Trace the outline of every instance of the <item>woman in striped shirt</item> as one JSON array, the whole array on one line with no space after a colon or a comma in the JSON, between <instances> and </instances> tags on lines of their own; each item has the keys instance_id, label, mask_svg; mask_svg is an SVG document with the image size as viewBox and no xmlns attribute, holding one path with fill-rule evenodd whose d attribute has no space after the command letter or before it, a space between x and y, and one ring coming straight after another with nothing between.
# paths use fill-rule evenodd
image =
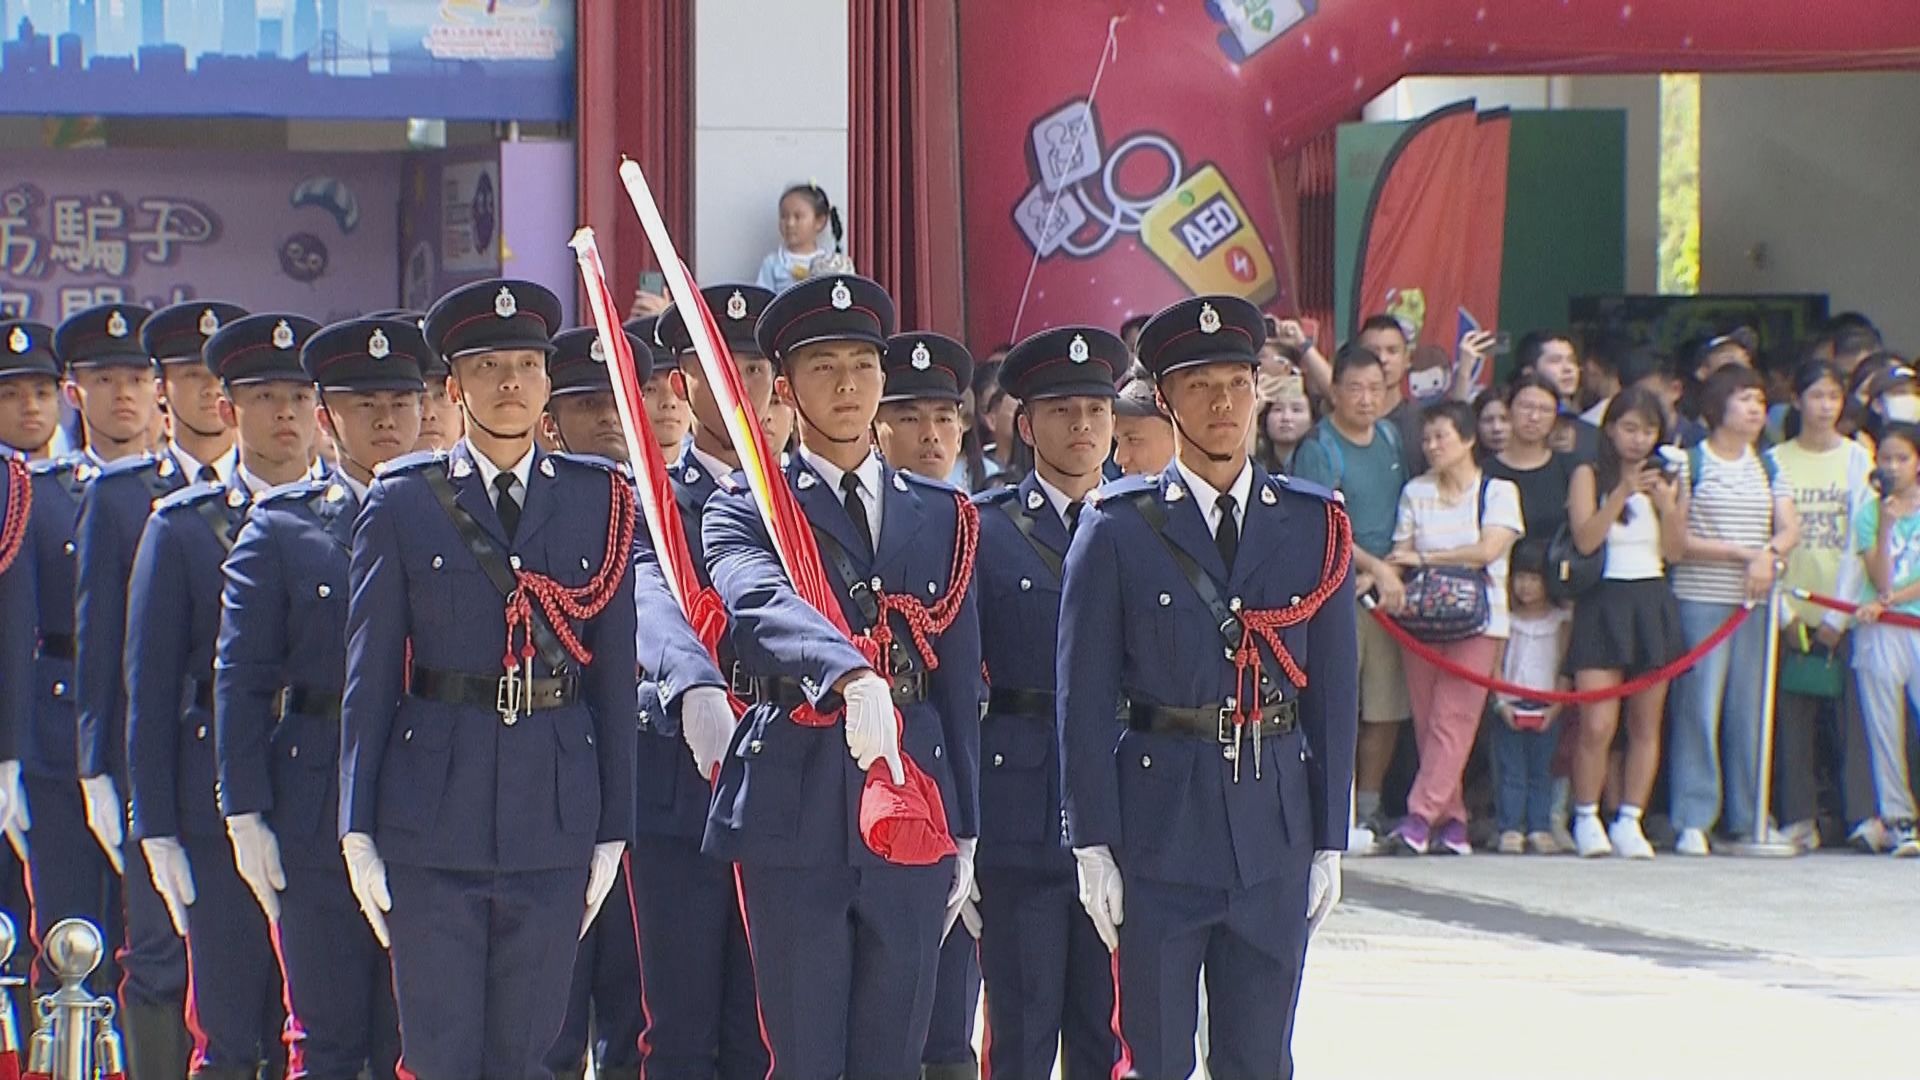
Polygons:
<instances>
[{"instance_id":1,"label":"woman in striped shirt","mask_svg":"<svg viewBox=\"0 0 1920 1080\"><path fill-rule=\"evenodd\" d=\"M1722 367L1707 379L1700 396L1702 417L1711 429L1708 438L1689 453L1686 557L1670 573L1688 647L1696 647L1744 605L1765 604L1773 594L1774 579L1799 533L1789 485L1754 448L1767 420L1762 380L1751 368L1738 364ZM1708 834L1722 817L1731 835L1750 838L1768 824L1754 819L1761 722L1765 698L1766 617L1761 607L1726 641L1675 682L1670 753L1671 818L1679 835L1675 850L1682 855L1710 854ZM1721 746L1726 750L1724 782Z\"/></svg>"}]
</instances>

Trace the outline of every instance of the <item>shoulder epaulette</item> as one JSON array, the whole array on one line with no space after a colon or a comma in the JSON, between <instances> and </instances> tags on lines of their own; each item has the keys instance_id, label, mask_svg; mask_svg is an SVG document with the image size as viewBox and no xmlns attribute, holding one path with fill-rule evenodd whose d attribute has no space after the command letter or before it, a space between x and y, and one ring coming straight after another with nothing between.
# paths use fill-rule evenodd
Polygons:
<instances>
[{"instance_id":1,"label":"shoulder epaulette","mask_svg":"<svg viewBox=\"0 0 1920 1080\"><path fill-rule=\"evenodd\" d=\"M996 505L1014 498L1017 494L1017 489L1010 486L1001 486L977 494L972 497L975 504L981 506Z\"/></svg>"},{"instance_id":2,"label":"shoulder epaulette","mask_svg":"<svg viewBox=\"0 0 1920 1080\"><path fill-rule=\"evenodd\" d=\"M630 479L633 471L626 463L618 462L602 456L570 452L548 454L545 459L560 463L562 465L589 468L610 472Z\"/></svg>"},{"instance_id":3,"label":"shoulder epaulette","mask_svg":"<svg viewBox=\"0 0 1920 1080\"><path fill-rule=\"evenodd\" d=\"M375 468L376 478L385 478L433 464L444 464L448 457L447 452L428 450L415 452L392 459Z\"/></svg>"},{"instance_id":4,"label":"shoulder epaulette","mask_svg":"<svg viewBox=\"0 0 1920 1080\"><path fill-rule=\"evenodd\" d=\"M230 489L223 484L217 483L196 483L165 496L154 507L156 513L164 513L177 508L196 505L214 499L225 498Z\"/></svg>"},{"instance_id":5,"label":"shoulder epaulette","mask_svg":"<svg viewBox=\"0 0 1920 1080\"><path fill-rule=\"evenodd\" d=\"M255 499L255 505L271 505L299 501L323 494L337 482L324 479L306 479L273 487Z\"/></svg>"},{"instance_id":6,"label":"shoulder epaulette","mask_svg":"<svg viewBox=\"0 0 1920 1080\"><path fill-rule=\"evenodd\" d=\"M125 475L136 475L154 469L162 459L153 454L141 454L121 458L102 466L96 479L108 479Z\"/></svg>"},{"instance_id":7,"label":"shoulder epaulette","mask_svg":"<svg viewBox=\"0 0 1920 1080\"><path fill-rule=\"evenodd\" d=\"M1283 474L1270 477L1270 483L1276 490L1314 498L1322 501L1344 503L1344 498L1339 492L1316 483L1288 475Z\"/></svg>"},{"instance_id":8,"label":"shoulder epaulette","mask_svg":"<svg viewBox=\"0 0 1920 1080\"><path fill-rule=\"evenodd\" d=\"M714 477L715 483L720 490L731 494L735 494L750 490L750 486L743 471L735 471L722 476Z\"/></svg>"},{"instance_id":9,"label":"shoulder epaulette","mask_svg":"<svg viewBox=\"0 0 1920 1080\"><path fill-rule=\"evenodd\" d=\"M32 476L63 476L77 469L86 460L84 455L71 454L57 458L30 462L29 469Z\"/></svg>"},{"instance_id":10,"label":"shoulder epaulette","mask_svg":"<svg viewBox=\"0 0 1920 1080\"><path fill-rule=\"evenodd\" d=\"M1096 506L1109 499L1129 497L1156 491L1158 486L1158 478L1153 476L1137 475L1127 475L1103 485L1095 494L1093 502Z\"/></svg>"},{"instance_id":11,"label":"shoulder epaulette","mask_svg":"<svg viewBox=\"0 0 1920 1080\"><path fill-rule=\"evenodd\" d=\"M958 489L942 480L926 477L919 474L903 470L894 470L894 481L896 485L903 483L950 495L957 493Z\"/></svg>"}]
</instances>

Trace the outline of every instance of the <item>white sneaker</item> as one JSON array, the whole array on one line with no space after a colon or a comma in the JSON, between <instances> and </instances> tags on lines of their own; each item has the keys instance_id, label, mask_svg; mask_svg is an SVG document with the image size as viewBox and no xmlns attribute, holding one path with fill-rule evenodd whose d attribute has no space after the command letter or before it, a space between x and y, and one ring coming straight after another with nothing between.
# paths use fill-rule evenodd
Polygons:
<instances>
[{"instance_id":1,"label":"white sneaker","mask_svg":"<svg viewBox=\"0 0 1920 1080\"><path fill-rule=\"evenodd\" d=\"M1613 853L1613 846L1608 837L1606 828L1602 825L1597 815L1575 815L1572 831L1575 851L1580 858L1588 858L1603 856Z\"/></svg>"},{"instance_id":2,"label":"white sneaker","mask_svg":"<svg viewBox=\"0 0 1920 1080\"><path fill-rule=\"evenodd\" d=\"M1909 821L1894 822L1890 829L1890 839L1892 843L1892 855L1897 858L1911 858L1920 857L1920 831L1916 831L1916 823Z\"/></svg>"},{"instance_id":3,"label":"white sneaker","mask_svg":"<svg viewBox=\"0 0 1920 1080\"><path fill-rule=\"evenodd\" d=\"M1821 840L1817 824L1814 820L1808 819L1791 824L1782 831L1782 836L1801 853L1813 853L1821 848Z\"/></svg>"},{"instance_id":4,"label":"white sneaker","mask_svg":"<svg viewBox=\"0 0 1920 1080\"><path fill-rule=\"evenodd\" d=\"M1363 823L1350 826L1347 854L1353 857L1367 857L1377 853L1377 836L1371 828Z\"/></svg>"},{"instance_id":5,"label":"white sneaker","mask_svg":"<svg viewBox=\"0 0 1920 1080\"><path fill-rule=\"evenodd\" d=\"M1650 860L1655 858L1655 851L1645 836L1639 819L1622 817L1616 819L1608 830L1608 837L1613 847L1614 854L1623 858Z\"/></svg>"},{"instance_id":6,"label":"white sneaker","mask_svg":"<svg viewBox=\"0 0 1920 1080\"><path fill-rule=\"evenodd\" d=\"M1680 855L1702 857L1711 855L1711 848L1705 831L1698 828L1689 828L1681 831L1675 846L1675 852Z\"/></svg>"},{"instance_id":7,"label":"white sneaker","mask_svg":"<svg viewBox=\"0 0 1920 1080\"><path fill-rule=\"evenodd\" d=\"M1849 843L1855 850L1870 854L1884 853L1891 846L1890 833L1885 823L1877 817L1871 817L1864 820L1853 829L1849 836Z\"/></svg>"}]
</instances>

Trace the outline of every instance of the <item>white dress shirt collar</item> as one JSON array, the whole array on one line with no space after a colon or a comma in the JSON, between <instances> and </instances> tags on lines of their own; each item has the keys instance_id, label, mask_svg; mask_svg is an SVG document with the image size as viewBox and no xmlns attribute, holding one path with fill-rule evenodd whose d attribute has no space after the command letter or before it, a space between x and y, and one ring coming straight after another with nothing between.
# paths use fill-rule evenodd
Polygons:
<instances>
[{"instance_id":1,"label":"white dress shirt collar","mask_svg":"<svg viewBox=\"0 0 1920 1080\"><path fill-rule=\"evenodd\" d=\"M1069 508L1075 502L1048 481L1036 470L1034 477L1042 492L1063 524L1071 530L1072 522L1068 515ZM1084 498L1078 501L1083 505L1088 501Z\"/></svg>"},{"instance_id":2,"label":"white dress shirt collar","mask_svg":"<svg viewBox=\"0 0 1920 1080\"><path fill-rule=\"evenodd\" d=\"M1181 463L1176 462L1176 467L1188 486L1190 492L1202 514L1210 533L1217 533L1220 523L1220 514L1216 504L1221 493ZM1253 470L1248 460L1227 491L1235 498L1235 527L1244 525L1253 479Z\"/></svg>"},{"instance_id":3,"label":"white dress shirt collar","mask_svg":"<svg viewBox=\"0 0 1920 1080\"><path fill-rule=\"evenodd\" d=\"M495 478L503 472L511 472L518 483L518 495L523 504L528 490L535 450L531 445L523 457L508 470L502 470L485 455L469 444L468 449L490 501L497 500L497 492L494 486Z\"/></svg>"},{"instance_id":4,"label":"white dress shirt collar","mask_svg":"<svg viewBox=\"0 0 1920 1080\"><path fill-rule=\"evenodd\" d=\"M689 442L687 449L694 462L705 471L708 477L717 481L732 474L737 468L701 450L697 446Z\"/></svg>"},{"instance_id":5,"label":"white dress shirt collar","mask_svg":"<svg viewBox=\"0 0 1920 1080\"><path fill-rule=\"evenodd\" d=\"M877 454L870 453L852 472L860 480L860 497L867 510L868 524L876 543L881 529L883 466ZM806 464L815 470L837 500L842 498L840 486L847 472L815 453L802 446L800 453Z\"/></svg>"}]
</instances>

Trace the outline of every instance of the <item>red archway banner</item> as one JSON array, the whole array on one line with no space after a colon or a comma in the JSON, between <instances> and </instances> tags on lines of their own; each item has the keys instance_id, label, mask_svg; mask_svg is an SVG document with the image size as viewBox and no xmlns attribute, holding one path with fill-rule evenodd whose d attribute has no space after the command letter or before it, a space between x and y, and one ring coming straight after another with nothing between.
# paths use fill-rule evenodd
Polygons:
<instances>
[{"instance_id":1,"label":"red archway banner","mask_svg":"<svg viewBox=\"0 0 1920 1080\"><path fill-rule=\"evenodd\" d=\"M969 336L979 348L1050 325L1084 321L1110 325L1201 289L1238 292L1277 312L1295 310L1293 186L1287 163L1302 146L1404 76L1422 74L1607 74L1670 71L1812 71L1920 68L1920 22L1902 0L1855 0L1829 18L1801 0L1387 0L1175 0L969 0L958 7L966 292Z\"/></svg>"}]
</instances>

